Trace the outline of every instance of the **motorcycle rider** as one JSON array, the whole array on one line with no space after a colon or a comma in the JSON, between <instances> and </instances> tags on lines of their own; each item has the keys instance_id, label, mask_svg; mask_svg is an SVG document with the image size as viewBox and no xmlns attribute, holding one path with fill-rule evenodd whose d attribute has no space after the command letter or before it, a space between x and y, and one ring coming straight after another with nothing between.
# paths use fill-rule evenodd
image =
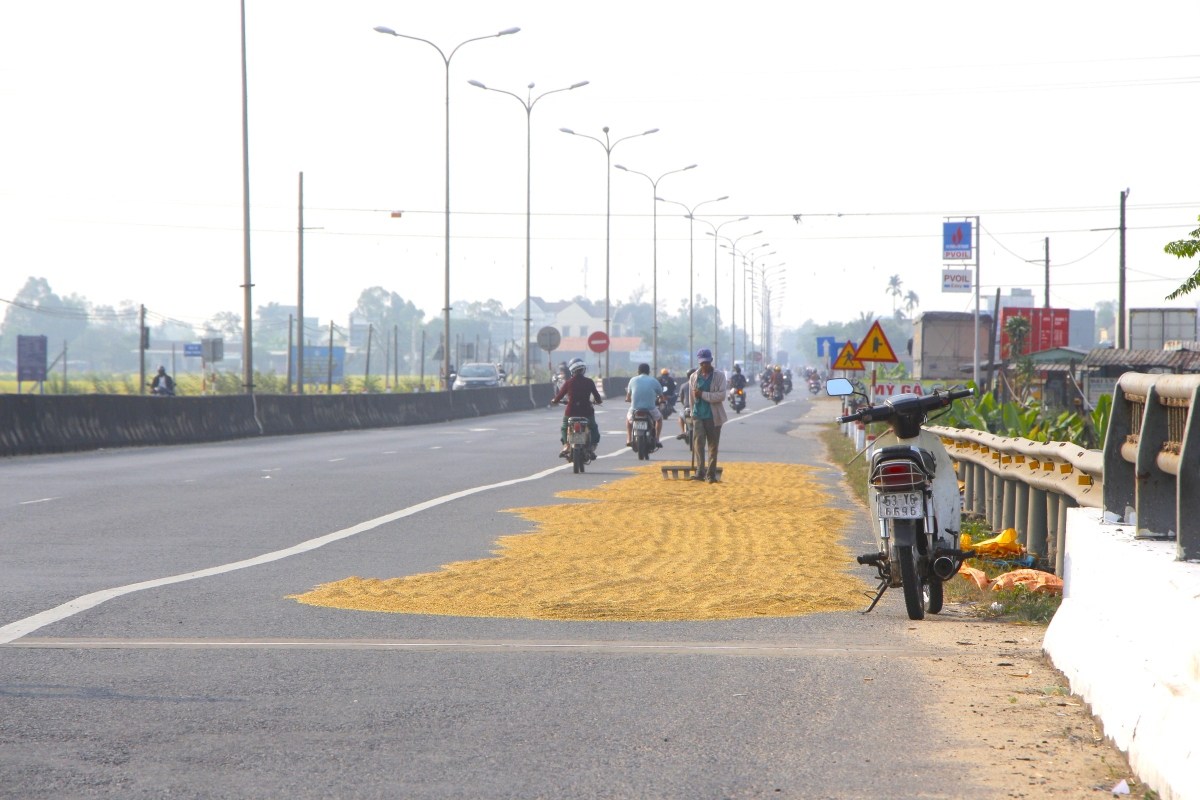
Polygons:
<instances>
[{"instance_id":1,"label":"motorcycle rider","mask_svg":"<svg viewBox=\"0 0 1200 800\"><path fill-rule=\"evenodd\" d=\"M671 377L669 368L663 368L660 372L658 380L663 390L663 394L674 394L677 389L675 380Z\"/></svg>"},{"instance_id":2,"label":"motorcycle rider","mask_svg":"<svg viewBox=\"0 0 1200 800\"><path fill-rule=\"evenodd\" d=\"M781 366L775 366L770 378L770 384L772 392L777 388L781 393L784 392L785 384Z\"/></svg>"},{"instance_id":3,"label":"motorcycle rider","mask_svg":"<svg viewBox=\"0 0 1200 800\"><path fill-rule=\"evenodd\" d=\"M171 377L166 373L165 366L160 365L151 383L152 394L175 395L175 383Z\"/></svg>"},{"instance_id":4,"label":"motorcycle rider","mask_svg":"<svg viewBox=\"0 0 1200 800\"><path fill-rule=\"evenodd\" d=\"M733 389L740 389L744 390L747 384L747 380L741 369L740 365L735 364L733 368L733 372L729 379L730 387Z\"/></svg>"},{"instance_id":5,"label":"motorcycle rider","mask_svg":"<svg viewBox=\"0 0 1200 800\"><path fill-rule=\"evenodd\" d=\"M662 385L650 375L650 365L642 362L638 367L638 375L631 379L627 385L626 401L631 404L627 416L626 424L627 432L627 446L632 446L632 425L634 410L647 410L655 423L655 449L661 448L662 413L657 409L659 399L664 393Z\"/></svg>"},{"instance_id":6,"label":"motorcycle rider","mask_svg":"<svg viewBox=\"0 0 1200 800\"><path fill-rule=\"evenodd\" d=\"M582 359L576 358L568 365L571 375L562 386L550 405L558 406L565 396L568 400L563 419L560 438L564 448L560 455L565 455L570 451L567 442L567 422L570 417L587 417L591 436L591 443L588 449L589 456L594 458L596 445L600 442L600 435L595 418L594 405L600 405L603 401L593 380L585 376L586 366Z\"/></svg>"}]
</instances>

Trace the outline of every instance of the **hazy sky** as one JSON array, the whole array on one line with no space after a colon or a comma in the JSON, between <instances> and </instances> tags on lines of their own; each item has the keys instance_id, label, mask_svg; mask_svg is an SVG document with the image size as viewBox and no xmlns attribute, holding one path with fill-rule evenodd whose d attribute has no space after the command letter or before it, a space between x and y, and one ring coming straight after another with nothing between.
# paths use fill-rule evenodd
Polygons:
<instances>
[{"instance_id":1,"label":"hazy sky","mask_svg":"<svg viewBox=\"0 0 1200 800\"><path fill-rule=\"evenodd\" d=\"M940 223L943 215L980 213L984 220L983 287L1042 287L1042 237L1050 235L1054 305L1081 308L1116 296L1117 239L1091 229L1116 226L1119 191L1129 186L1129 305L1158 305L1190 267L1163 253L1161 245L1193 228L1200 206L1196 140L1200 83L1200 2L858 2L608 2L324 2L248 0L251 172L255 304L295 301L297 171L306 173L307 234L308 313L344 320L364 286L384 285L435 315L442 305L443 65L432 47L374 33L377 24L447 45L519 25L520 34L468 44L452 63L453 299L524 299L525 113L514 99L468 86L468 78L517 92L532 80L540 92L588 79L590 86L544 99L533 114L533 293L553 299L582 293L603 300L605 178L603 149L558 128L599 135L606 124L617 137L657 127L661 132L620 144L613 162L655 174L697 162L699 168L664 180L659 194L691 203L728 194L729 200L706 207L714 221L752 216L723 230L734 235L764 230L742 246L766 241L788 267L783 323L848 318L864 310L891 312L885 279L896 272L927 309L967 309L967 296L940 294ZM11 298L30 274L104 304L131 299L172 317L199 320L242 305L240 64L237 2L10 2L0 8L0 297ZM612 297L622 299L651 282L651 190L643 179L613 170ZM662 207L659 222L659 298L673 309L687 294L688 227L676 207ZM712 296L713 241L697 225L696 291ZM730 262L722 250L718 299L728 317Z\"/></svg>"}]
</instances>

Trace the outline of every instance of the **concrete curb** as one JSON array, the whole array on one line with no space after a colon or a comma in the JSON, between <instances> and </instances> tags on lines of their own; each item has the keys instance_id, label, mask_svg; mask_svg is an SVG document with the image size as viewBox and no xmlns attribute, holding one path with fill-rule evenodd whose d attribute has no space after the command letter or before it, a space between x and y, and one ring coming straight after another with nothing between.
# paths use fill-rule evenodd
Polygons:
<instances>
[{"instance_id":1,"label":"concrete curb","mask_svg":"<svg viewBox=\"0 0 1200 800\"><path fill-rule=\"evenodd\" d=\"M1175 561L1175 543L1135 540L1132 525L1105 523L1098 509L1076 508L1068 511L1063 603L1046 632L1043 647L1057 668L1068 677L1073 691L1085 699L1102 722L1106 734L1127 755L1134 771L1165 800L1200 800L1200 646L1200 564Z\"/></svg>"},{"instance_id":2,"label":"concrete curb","mask_svg":"<svg viewBox=\"0 0 1200 800\"><path fill-rule=\"evenodd\" d=\"M546 406L554 395L550 383L447 392L357 395L254 395L170 398L114 395L0 395L0 456L9 456L87 450L96 448L198 443L266 435L279 435L413 425L462 419Z\"/></svg>"}]
</instances>

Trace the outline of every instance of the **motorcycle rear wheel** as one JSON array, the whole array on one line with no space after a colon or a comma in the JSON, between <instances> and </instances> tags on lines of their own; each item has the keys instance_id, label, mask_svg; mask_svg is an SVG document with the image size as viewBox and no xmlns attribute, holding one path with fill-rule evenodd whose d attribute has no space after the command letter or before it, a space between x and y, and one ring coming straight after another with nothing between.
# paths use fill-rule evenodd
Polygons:
<instances>
[{"instance_id":1,"label":"motorcycle rear wheel","mask_svg":"<svg viewBox=\"0 0 1200 800\"><path fill-rule=\"evenodd\" d=\"M583 448L578 446L573 449L573 465L575 474L584 473L585 471L585 461L586 457Z\"/></svg>"},{"instance_id":2,"label":"motorcycle rear wheel","mask_svg":"<svg viewBox=\"0 0 1200 800\"><path fill-rule=\"evenodd\" d=\"M896 548L901 571L902 586L908 617L912 620L922 620L925 615L925 605L924 588L919 579L916 562L916 554L912 546L900 546Z\"/></svg>"}]
</instances>

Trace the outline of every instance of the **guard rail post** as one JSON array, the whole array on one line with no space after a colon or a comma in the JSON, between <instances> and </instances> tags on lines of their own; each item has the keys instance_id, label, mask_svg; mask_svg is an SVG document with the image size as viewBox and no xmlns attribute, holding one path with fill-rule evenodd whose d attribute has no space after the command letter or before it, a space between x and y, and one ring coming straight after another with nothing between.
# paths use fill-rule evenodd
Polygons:
<instances>
[{"instance_id":1,"label":"guard rail post","mask_svg":"<svg viewBox=\"0 0 1200 800\"><path fill-rule=\"evenodd\" d=\"M968 462L968 467L974 476L974 493L976 514L985 514L987 506L986 472L985 468L979 465Z\"/></svg>"},{"instance_id":2,"label":"guard rail post","mask_svg":"<svg viewBox=\"0 0 1200 800\"><path fill-rule=\"evenodd\" d=\"M1059 509L1061 498L1056 492L1045 491L1045 513L1047 548L1047 561L1058 564L1059 544ZM1055 574L1061 574L1057 568Z\"/></svg>"},{"instance_id":3,"label":"guard rail post","mask_svg":"<svg viewBox=\"0 0 1200 800\"><path fill-rule=\"evenodd\" d=\"M959 462L957 473L964 485L963 492L964 511L974 514L976 510L975 508L974 485L974 470L972 465L968 462Z\"/></svg>"},{"instance_id":4,"label":"guard rail post","mask_svg":"<svg viewBox=\"0 0 1200 800\"><path fill-rule=\"evenodd\" d=\"M1014 526L1018 535L1018 542L1032 551L1029 541L1029 523L1031 494L1029 485L1021 481L1014 481L1015 487L1015 501ZM1016 459L1023 461L1023 457L1017 455Z\"/></svg>"},{"instance_id":5,"label":"guard rail post","mask_svg":"<svg viewBox=\"0 0 1200 800\"><path fill-rule=\"evenodd\" d=\"M1013 479L1006 479L1001 477L1002 488L1001 489L1003 501L1000 525L1000 530L1007 530L1016 526L1016 495L1017 481Z\"/></svg>"},{"instance_id":6,"label":"guard rail post","mask_svg":"<svg viewBox=\"0 0 1200 800\"><path fill-rule=\"evenodd\" d=\"M1029 551L1043 557L1048 563L1052 560L1047 547L1047 491L1030 486L1027 489L1028 498L1027 507L1027 547Z\"/></svg>"},{"instance_id":7,"label":"guard rail post","mask_svg":"<svg viewBox=\"0 0 1200 800\"><path fill-rule=\"evenodd\" d=\"M1105 509L1131 523L1135 517L1138 538L1176 539L1176 557L1181 560L1200 560L1200 426L1193 413L1200 403L1200 375L1160 375L1125 373L1117 382L1105 451L1105 464L1112 464L1113 480L1105 480Z\"/></svg>"}]
</instances>

